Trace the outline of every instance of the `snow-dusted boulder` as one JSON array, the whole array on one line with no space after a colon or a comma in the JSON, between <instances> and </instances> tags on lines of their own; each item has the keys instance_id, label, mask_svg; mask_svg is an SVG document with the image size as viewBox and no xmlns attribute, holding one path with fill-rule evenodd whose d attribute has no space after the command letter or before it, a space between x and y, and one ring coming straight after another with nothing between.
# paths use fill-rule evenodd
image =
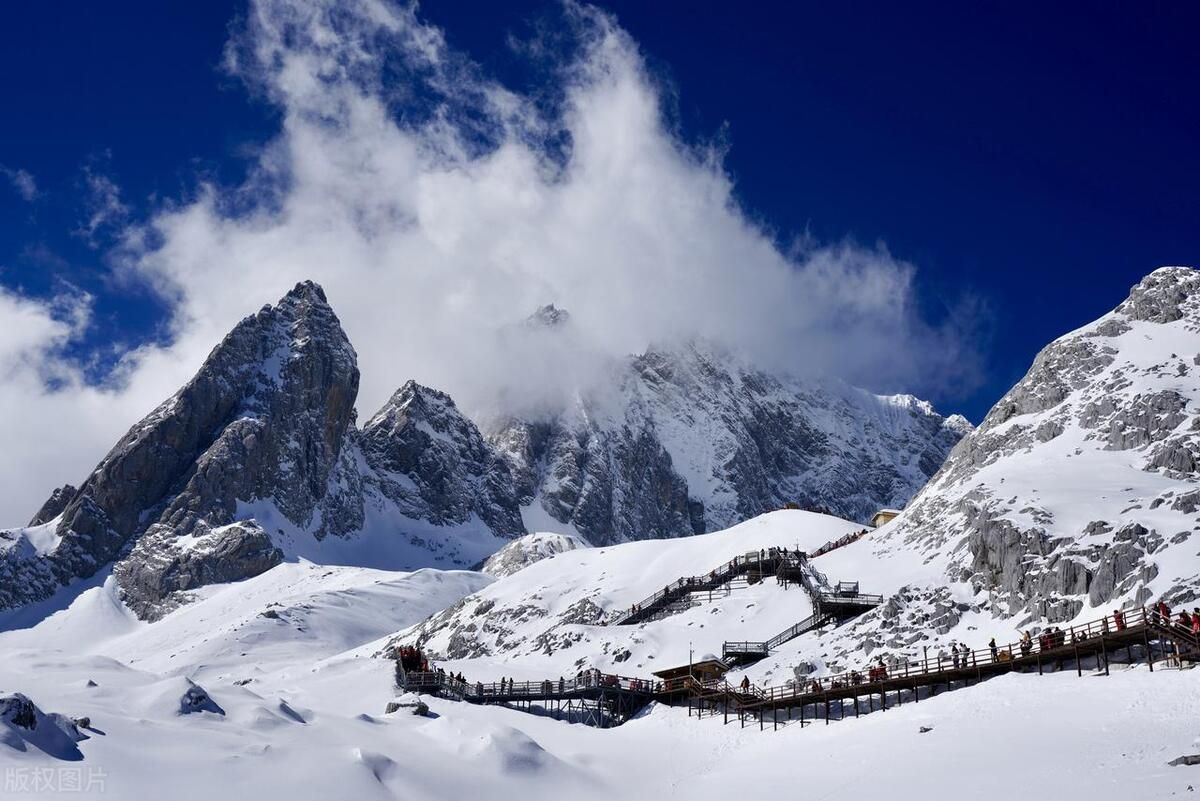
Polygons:
<instances>
[{"instance_id":1,"label":"snow-dusted boulder","mask_svg":"<svg viewBox=\"0 0 1200 801\"><path fill-rule=\"evenodd\" d=\"M534 563L561 553L592 546L580 536L547 532L536 532L519 538L506 545L486 560L480 569L484 574L499 578L510 575Z\"/></svg>"},{"instance_id":2,"label":"snow-dusted boulder","mask_svg":"<svg viewBox=\"0 0 1200 801\"><path fill-rule=\"evenodd\" d=\"M72 718L56 713L44 713L26 696L20 693L0 696L0 744L23 753L33 748L57 759L75 761L83 758L76 743L88 739Z\"/></svg>"},{"instance_id":3,"label":"snow-dusted boulder","mask_svg":"<svg viewBox=\"0 0 1200 801\"><path fill-rule=\"evenodd\" d=\"M179 699L179 714L183 715L204 712L208 712L224 716L225 712L208 693L204 688L188 680L186 689Z\"/></svg>"}]
</instances>

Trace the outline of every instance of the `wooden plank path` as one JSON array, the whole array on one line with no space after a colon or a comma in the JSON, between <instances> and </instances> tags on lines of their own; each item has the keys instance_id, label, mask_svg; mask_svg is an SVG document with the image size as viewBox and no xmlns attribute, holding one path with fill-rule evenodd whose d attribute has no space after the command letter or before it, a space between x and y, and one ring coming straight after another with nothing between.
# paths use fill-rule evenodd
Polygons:
<instances>
[{"instance_id":1,"label":"wooden plank path","mask_svg":"<svg viewBox=\"0 0 1200 801\"><path fill-rule=\"evenodd\" d=\"M856 717L861 713L861 701L866 698L868 711L893 705L920 701L922 689L928 698L940 688L964 687L1004 673L1060 670L1070 663L1082 677L1084 661L1091 659L1107 676L1111 659L1124 649L1127 661L1146 660L1152 673L1157 661L1200 661L1200 636L1149 609L1137 608L1065 629L1058 637L1044 634L1024 646L1019 642L975 650L957 660L892 663L778 686L736 687L723 680L703 682L690 677L659 681L605 674L593 668L574 677L525 682L470 683L441 672L404 673L397 663L398 683L407 689L479 704L502 704L533 712L537 704L543 713L571 716L600 726L621 724L653 701L672 706L687 706L690 713L723 715L727 723L734 716L744 725L756 721L762 729L769 722L776 728L789 722L842 719L849 701ZM831 716L836 703L837 719Z\"/></svg>"},{"instance_id":2,"label":"wooden plank path","mask_svg":"<svg viewBox=\"0 0 1200 801\"><path fill-rule=\"evenodd\" d=\"M839 718L845 714L846 701L853 701L854 715L860 715L860 700L866 698L871 711L876 695L883 710L893 698L893 705L920 701L922 688L934 695L940 686L951 690L956 683L963 687L1004 673L1058 670L1071 663L1082 677L1084 661L1090 659L1108 675L1110 660L1124 650L1127 661L1134 661L1136 653L1154 670L1156 646L1159 663L1166 659L1200 660L1200 636L1177 624L1163 619L1152 609L1136 608L1083 624L1068 627L1058 637L1039 637L1024 646L1019 642L976 650L955 661L912 661L848 671L835 675L797 682L784 686L743 689L730 688L725 694L711 690L706 698L712 710L737 715L741 723L756 719L763 728L769 712L774 726L792 719L795 712L803 723L807 709L812 709L811 718L831 719L831 705L837 701ZM786 721L780 721L779 712L786 712Z\"/></svg>"}]
</instances>

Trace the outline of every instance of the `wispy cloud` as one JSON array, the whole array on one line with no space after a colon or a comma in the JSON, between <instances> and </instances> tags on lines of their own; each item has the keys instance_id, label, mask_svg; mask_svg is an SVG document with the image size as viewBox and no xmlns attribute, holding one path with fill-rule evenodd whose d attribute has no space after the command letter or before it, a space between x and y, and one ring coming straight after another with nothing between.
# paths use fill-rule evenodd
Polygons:
<instances>
[{"instance_id":1,"label":"wispy cloud","mask_svg":"<svg viewBox=\"0 0 1200 801\"><path fill-rule=\"evenodd\" d=\"M107 232L114 231L129 220L129 208L122 200L119 187L110 177L89 164L83 171L83 181L85 190L84 207L84 218L76 233L94 247L99 247L102 243L102 235Z\"/></svg>"},{"instance_id":2,"label":"wispy cloud","mask_svg":"<svg viewBox=\"0 0 1200 801\"><path fill-rule=\"evenodd\" d=\"M32 202L40 195L35 178L31 173L24 169L7 167L0 164L0 171L8 180L19 196L27 202Z\"/></svg>"}]
</instances>

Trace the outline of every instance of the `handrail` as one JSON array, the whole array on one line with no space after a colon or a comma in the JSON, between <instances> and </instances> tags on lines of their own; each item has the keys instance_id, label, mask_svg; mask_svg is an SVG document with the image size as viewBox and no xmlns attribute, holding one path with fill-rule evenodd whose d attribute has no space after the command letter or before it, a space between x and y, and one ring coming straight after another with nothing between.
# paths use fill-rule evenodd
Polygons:
<instances>
[{"instance_id":1,"label":"handrail","mask_svg":"<svg viewBox=\"0 0 1200 801\"><path fill-rule=\"evenodd\" d=\"M845 535L839 539L830 541L824 544L809 554L809 558L812 559L857 541L868 534L867 528L862 530Z\"/></svg>"},{"instance_id":2,"label":"handrail","mask_svg":"<svg viewBox=\"0 0 1200 801\"><path fill-rule=\"evenodd\" d=\"M1020 641L971 651L957 663L939 654L934 664L905 657L903 663L897 661L863 670L850 670L830 676L805 681L799 684L765 687L765 701L783 700L902 678L942 674L999 664L1027 664L1045 654L1054 654L1056 658L1065 658L1068 649L1110 634L1141 626L1163 630L1192 642L1200 650L1200 638L1168 621L1163 623L1157 613L1143 608L1135 608L1119 613L1119 618L1111 614L1090 622L1071 626L1056 633L1049 629L1023 645Z\"/></svg>"},{"instance_id":3,"label":"handrail","mask_svg":"<svg viewBox=\"0 0 1200 801\"><path fill-rule=\"evenodd\" d=\"M768 651L776 648L780 645L793 639L800 634L818 627L825 620L830 616L815 610L813 614L771 638L766 643Z\"/></svg>"},{"instance_id":4,"label":"handrail","mask_svg":"<svg viewBox=\"0 0 1200 801\"><path fill-rule=\"evenodd\" d=\"M833 593L818 593L818 602L832 606L841 605L877 605L883 602L884 599L882 595L874 594L858 593L851 595L846 595L835 592Z\"/></svg>"},{"instance_id":5,"label":"handrail","mask_svg":"<svg viewBox=\"0 0 1200 801\"><path fill-rule=\"evenodd\" d=\"M712 589L727 583L740 575L750 572L752 566L758 568L765 576L767 566L777 569L780 564L792 561L802 563L805 557L800 551L777 547L772 547L736 556L706 575L683 577L667 585L661 590L626 609L618 610L611 618L614 625L646 610L654 610L666 599Z\"/></svg>"},{"instance_id":6,"label":"handrail","mask_svg":"<svg viewBox=\"0 0 1200 801\"><path fill-rule=\"evenodd\" d=\"M487 683L462 681L449 674L441 672L408 672L406 685L411 688L432 688L445 689L464 698L481 699L520 696L537 696L542 697L572 694L583 690L612 689L652 695L662 683L645 679L608 674L593 669L584 672L571 679L564 678L522 682L504 681Z\"/></svg>"}]
</instances>

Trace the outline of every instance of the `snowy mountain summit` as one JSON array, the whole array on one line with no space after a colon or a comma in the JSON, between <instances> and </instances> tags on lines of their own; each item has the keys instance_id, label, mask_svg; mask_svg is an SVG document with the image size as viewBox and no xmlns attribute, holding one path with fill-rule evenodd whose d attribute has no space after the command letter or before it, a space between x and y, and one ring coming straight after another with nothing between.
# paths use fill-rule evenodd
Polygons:
<instances>
[{"instance_id":1,"label":"snowy mountain summit","mask_svg":"<svg viewBox=\"0 0 1200 801\"><path fill-rule=\"evenodd\" d=\"M242 321L213 351L195 377L126 434L78 489L59 489L34 519L32 528L5 533L0 541L0 608L45 598L73 578L88 577L111 563L131 607L148 614L170 594L203 584L244 578L275 566L284 556L265 531L253 521L238 519L239 499L271 497L282 512L324 534L344 524L335 495L326 491L352 420L359 379L355 353L318 285L305 281L279 302Z\"/></svg>"},{"instance_id":2,"label":"snowy mountain summit","mask_svg":"<svg viewBox=\"0 0 1200 801\"><path fill-rule=\"evenodd\" d=\"M602 392L576 395L570 404L553 414L484 423L487 436L511 464L521 501L551 528L571 530L599 546L652 537L684 536L727 528L751 517L790 505L824 510L847 519L866 521L880 508L903 505L938 469L950 450L971 427L962 416L941 417L929 404L908 395L878 396L833 380L789 378L757 369L719 348L696 342L654 349L616 365Z\"/></svg>"},{"instance_id":3,"label":"snowy mountain summit","mask_svg":"<svg viewBox=\"0 0 1200 801\"><path fill-rule=\"evenodd\" d=\"M473 566L529 530L557 531L565 536L551 551L586 541L602 544L713 531L783 505L821 506L862 521L879 506L902 505L926 480L969 426L959 418L944 418L911 396L880 397L832 382L794 382L751 369L724 353L695 345L634 356L615 373L616 404L580 396L575 406L543 419L506 419L482 432L445 393L408 381L359 429L355 423L359 374L355 352L319 285L303 281L280 301L241 321L209 356L194 378L127 433L80 486L56 489L26 527L0 532L0 610L46 599L67 584L112 570L124 602L144 618L159 618L202 586L253 577L289 558L393 569ZM572 328L568 313L551 305L540 308L524 326L539 336L555 336ZM509 552L494 568L503 572L544 555L542 546Z\"/></svg>"},{"instance_id":4,"label":"snowy mountain summit","mask_svg":"<svg viewBox=\"0 0 1200 801\"><path fill-rule=\"evenodd\" d=\"M943 566L947 581L966 586L970 595L1000 615L1060 622L1121 601L1141 603L1164 596L1173 604L1193 602L1200 590L1193 538L1200 525L1200 271L1169 266L1149 274L1114 311L1043 348L1028 372L992 409L981 425L961 442L901 518L881 532L882 553L913 550Z\"/></svg>"}]
</instances>

